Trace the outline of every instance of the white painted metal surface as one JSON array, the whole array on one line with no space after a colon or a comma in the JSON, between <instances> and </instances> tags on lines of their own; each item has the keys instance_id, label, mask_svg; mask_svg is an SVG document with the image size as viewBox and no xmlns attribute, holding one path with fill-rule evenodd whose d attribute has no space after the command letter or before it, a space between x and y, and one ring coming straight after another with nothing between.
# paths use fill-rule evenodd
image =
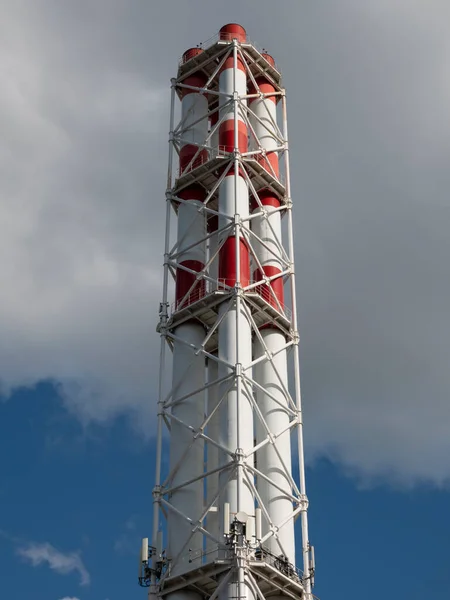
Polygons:
<instances>
[{"instance_id":1,"label":"white painted metal surface","mask_svg":"<svg viewBox=\"0 0 450 600\"><path fill-rule=\"evenodd\" d=\"M258 206L253 212L256 216L252 219L251 228L256 237L251 241L256 255L262 267L268 266L277 267L280 272L286 268L286 262L283 258L280 248L282 248L282 238L281 211L273 206L264 206L262 209Z\"/></svg>"},{"instance_id":2,"label":"white painted metal surface","mask_svg":"<svg viewBox=\"0 0 450 600\"><path fill-rule=\"evenodd\" d=\"M291 436L290 424L292 411L289 410L289 402L286 339L284 334L276 328L265 328L260 331L260 335L255 337L254 348L255 359L265 358L255 366L255 381L259 384L256 390L256 399L260 413L260 418L256 420L256 443L261 444L273 434L283 433L277 437L276 442L263 445L257 454L259 468L271 481L259 477L257 487L268 514L263 521L263 537L273 527L279 528L276 534L268 538L267 545L272 553L285 555L291 563L295 564L295 543L294 520L289 518L294 510L292 499ZM268 197L261 198L260 206L256 206L251 226L255 238L253 245L258 264L255 270L255 278L262 277L268 267L281 273L286 267L283 251L281 217L282 211L268 202ZM276 102L277 97L261 97L251 101L249 118L254 135L252 139L252 149L260 148L265 154L267 167L279 173L277 109ZM265 91L275 91L275 88L262 78ZM284 297L278 297L279 303L284 306Z\"/></svg>"},{"instance_id":3,"label":"white painted metal surface","mask_svg":"<svg viewBox=\"0 0 450 600\"><path fill-rule=\"evenodd\" d=\"M201 439L193 440L191 432L186 425L197 428L202 424L204 413L204 399L202 391L192 393L204 387L204 359L201 354L196 355L189 346L200 347L204 336L204 330L201 324L185 323L176 328L175 334L179 340L174 341L173 356L173 382L172 411L170 443L170 469L172 476L169 487L174 488L185 482L201 476L203 472L203 461L204 445ZM203 509L203 481L200 479L188 485L184 485L171 493L171 505L177 512L173 511L168 520L168 553L174 559L173 574L185 572L193 564L201 564L201 555L195 553L202 548L202 536L198 533L191 535L191 526L184 516L191 515L198 519ZM189 549L194 549L194 554Z\"/></svg>"},{"instance_id":4,"label":"white painted metal surface","mask_svg":"<svg viewBox=\"0 0 450 600\"><path fill-rule=\"evenodd\" d=\"M220 440L220 408L218 404L219 400L219 389L217 385L213 385L207 389L207 414L211 416L207 428L207 433L208 437L214 440ZM216 472L207 478L206 482L207 488L207 504L209 505L213 503L219 489L219 474ZM213 505L207 514L207 529L218 537L219 527L219 515L217 502ZM218 447L211 444L207 444L207 472L217 470L219 466L219 455L220 451ZM215 360L209 359L207 364L208 374L208 383L210 384L218 380L218 364ZM208 560L212 560L218 557L218 552L217 543L210 538L206 538L206 547Z\"/></svg>"},{"instance_id":5,"label":"white painted metal surface","mask_svg":"<svg viewBox=\"0 0 450 600\"><path fill-rule=\"evenodd\" d=\"M277 131L275 127L277 120L277 106L275 101L270 98L263 97L251 100L249 106L252 112L249 115L249 120L253 131L255 135L251 137L251 149L258 149L258 145L266 151L274 151L278 150L279 145L277 141Z\"/></svg>"},{"instance_id":6,"label":"white painted metal surface","mask_svg":"<svg viewBox=\"0 0 450 600\"><path fill-rule=\"evenodd\" d=\"M207 136L208 128L208 121L207 117L208 107L208 101L206 96L196 93L188 93L183 97L181 102L182 108L182 117L183 129L182 133L183 145L190 144L197 146L203 144Z\"/></svg>"},{"instance_id":7,"label":"white painted metal surface","mask_svg":"<svg viewBox=\"0 0 450 600\"><path fill-rule=\"evenodd\" d=\"M255 366L255 380L261 386L256 389L257 404L261 412L261 418L257 419L256 436L257 443L261 443L270 434L278 435L275 444L268 443L258 451L258 467L271 480L258 479L258 491L274 525L284 524L277 533L277 537L270 537L267 541L268 548L276 555L283 554L295 565L295 540L293 519L287 520L293 513L291 476L292 472L291 464L290 421L289 400L287 396L288 382L286 344L283 334L271 327L261 330L261 340L256 338L254 350L255 359L266 355L266 352L274 354L271 360L267 358ZM264 518L262 536L266 535L271 526ZM290 496L285 495L281 490L288 492Z\"/></svg>"},{"instance_id":8,"label":"white painted metal surface","mask_svg":"<svg viewBox=\"0 0 450 600\"><path fill-rule=\"evenodd\" d=\"M178 235L177 260L181 263L187 260L194 260L198 261L204 265L206 256L206 242L204 241L206 237L206 222L204 213L201 211L203 203L196 200L188 200L179 204L178 211Z\"/></svg>"}]
</instances>

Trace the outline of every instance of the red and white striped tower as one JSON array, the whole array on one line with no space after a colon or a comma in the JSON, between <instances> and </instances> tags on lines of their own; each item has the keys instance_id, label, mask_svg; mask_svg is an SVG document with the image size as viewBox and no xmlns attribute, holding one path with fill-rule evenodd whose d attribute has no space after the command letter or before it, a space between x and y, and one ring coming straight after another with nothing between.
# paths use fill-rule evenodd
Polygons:
<instances>
[{"instance_id":1,"label":"red and white striped tower","mask_svg":"<svg viewBox=\"0 0 450 600\"><path fill-rule=\"evenodd\" d=\"M246 308L242 301L242 291L250 284L250 260L249 251L241 230L241 220L249 217L249 197L248 184L240 166L240 156L248 150L248 135L239 100L245 98L247 91L247 82L245 65L234 44L233 51L225 61L219 73L220 112L219 145L223 153L228 154L233 158L225 168L224 177L220 185L218 198L219 224L221 247L219 257L219 283L233 292L228 301L221 304L219 311L220 324L218 328L219 338L218 348L219 368L219 378L231 376L237 365L250 365L252 358L252 331ZM220 385L219 394L225 398L220 411L220 443L233 453L253 446L253 408L249 395L252 391L243 387L240 375L233 377L231 387L228 378ZM224 488L219 500L229 503L232 514L240 510L254 514L254 496L246 481L240 474L240 465L230 477L226 469L219 475L219 486ZM241 42L245 42L245 30L239 26L230 25L225 32L236 37ZM225 464L229 461L227 455L221 454L221 463Z\"/></svg>"},{"instance_id":2,"label":"red and white striped tower","mask_svg":"<svg viewBox=\"0 0 450 600\"><path fill-rule=\"evenodd\" d=\"M150 595L177 600L220 600L288 597L311 600L314 575L313 550L308 541L307 500L305 486L293 240L285 93L274 59L250 42L242 25L228 24L208 43L188 50L182 57L172 89L163 297L160 307L161 362L152 543L143 540L139 566L141 585L150 586ZM296 568L294 521L300 517L302 569ZM172 382L166 386L167 347L172 351ZM164 425L169 430L169 461L165 460ZM171 247L171 221L177 220L177 239ZM291 438L296 432L298 452L292 461ZM181 119L175 123L176 96L181 100ZM169 303L170 278L174 279L175 299ZM285 304L285 291L290 293L290 310ZM176 152L180 158L177 173L173 158ZM287 249L282 230L287 230Z\"/></svg>"}]
</instances>

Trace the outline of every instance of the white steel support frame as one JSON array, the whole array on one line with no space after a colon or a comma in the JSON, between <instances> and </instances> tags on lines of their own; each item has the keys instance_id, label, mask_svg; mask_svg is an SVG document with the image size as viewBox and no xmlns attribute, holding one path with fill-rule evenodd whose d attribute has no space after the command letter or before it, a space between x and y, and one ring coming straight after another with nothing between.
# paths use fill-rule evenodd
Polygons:
<instances>
[{"instance_id":1,"label":"white steel support frame","mask_svg":"<svg viewBox=\"0 0 450 600\"><path fill-rule=\"evenodd\" d=\"M293 226L286 102L285 90L254 46L234 39L227 42L215 40L205 62L171 80L169 151L166 202L166 221L162 299L157 330L161 339L158 396L155 485L153 491L153 530L151 559L146 574L152 595L174 599L197 600L207 594L202 587L205 569L221 568L216 587L210 594L211 599L231 600L231 596L251 600L264 599L269 585L273 597L288 596L311 600L314 570L308 531L299 358L299 338L296 305ZM179 173L174 161L184 140L190 138L184 122L175 123L175 100L182 86L219 99L228 114L233 110L234 128L234 150L230 153L210 145L223 122L221 114L183 173ZM260 158L266 158L266 150L256 136L251 120L259 119L246 104L254 97L265 98L256 81L261 76L272 78L281 111L281 123L259 123L274 140L270 152L277 152L284 173L279 178L270 166L263 173ZM225 224L187 246L182 238L171 243L171 221L177 218L178 206L186 202L177 194L191 184L205 187L205 200L192 217L206 220L215 217ZM295 521L298 516L301 524L302 569L281 570L295 588L278 582L269 569L279 568L276 557L264 551L266 540L273 539L278 555L287 555L277 533L288 520ZM170 430L172 423L191 437L184 459L189 460L190 449L206 446L205 461L195 476L179 480L184 456L168 468L164 466L165 426ZM255 246L263 247L279 261L286 292L290 290L290 308L271 296L272 277L264 276ZM287 222L287 250L279 234L272 229L273 243L267 244L251 230L254 218L265 219L270 230L270 216L278 211ZM236 284L232 287L219 278L218 260L225 241L230 236L234 236ZM259 489L271 485L292 504L292 513L280 521L265 504ZM259 452L270 444L284 473L285 484L271 482L257 461ZM203 506L194 514L188 506L173 505L171 496L201 481L204 488ZM284 426L278 432L270 429L256 401L258 390L280 410L285 410ZM167 522L174 518L187 525L188 534L179 541L177 555L167 556L160 538L167 538ZM195 275L195 281L178 304L169 304L170 281L180 269ZM174 376L170 389L166 389L167 349L173 350L175 343L192 357ZM191 423L187 411L180 420L173 409L202 394L205 407L202 422ZM236 401L236 447L230 447L219 431L231 401ZM222 212L218 195L231 168L234 173L234 215ZM204 267L197 273L182 264L183 257L197 243L209 247ZM232 361L226 359L220 349L223 323L234 317L235 345ZM261 279L241 285L241 239L249 250L253 272L261 272ZM233 57L234 93L222 93L217 83L221 67L229 57ZM280 440L293 435L295 430L297 439L298 478L291 473L291 460L279 448ZM268 326L283 332L285 343L274 352L266 344L260 329ZM259 366L270 363L278 393L265 389L255 377ZM247 80L256 90L253 94L236 92L237 66L239 57L245 64ZM240 215L238 198L244 182L257 205L256 210ZM193 88L182 83L196 68L205 70L207 83L205 88ZM244 154L239 151L239 119L245 123L254 147ZM273 190L280 199L280 208L264 207L257 194L263 188ZM204 361L204 382L189 387L190 363ZM195 323L197 333L202 326L204 334L194 343L178 335L188 323ZM251 413L264 438L254 441L254 426L239 419L242 412ZM252 356L251 344L242 327L245 320L261 353L258 357ZM279 366L280 356L290 356L289 375L292 391ZM267 525L264 535L254 530L259 509ZM231 495L235 494L230 524L223 521ZM205 281L204 291L195 298L190 294L199 280ZM241 434L251 426L251 441L242 446ZM215 109L189 124L193 127L219 109ZM172 592L171 587L179 575L185 583ZM206 149L209 156L199 164L196 158ZM247 523L241 523L243 510L248 515Z\"/></svg>"}]
</instances>

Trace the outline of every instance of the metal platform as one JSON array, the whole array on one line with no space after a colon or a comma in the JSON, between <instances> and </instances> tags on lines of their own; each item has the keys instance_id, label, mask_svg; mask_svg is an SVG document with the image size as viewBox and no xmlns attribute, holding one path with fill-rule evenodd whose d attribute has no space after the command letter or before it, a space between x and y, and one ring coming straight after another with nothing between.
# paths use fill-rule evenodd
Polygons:
<instances>
[{"instance_id":1,"label":"metal platform","mask_svg":"<svg viewBox=\"0 0 450 600\"><path fill-rule=\"evenodd\" d=\"M255 578L261 591L265 598L275 595L277 596L281 595L289 597L295 600L301 600L304 596L304 588L300 579L289 577L281 572L269 563L265 561L254 560L249 562L249 567L251 572Z\"/></svg>"},{"instance_id":2,"label":"metal platform","mask_svg":"<svg viewBox=\"0 0 450 600\"><path fill-rule=\"evenodd\" d=\"M185 78L195 73L202 72L209 79L217 68L220 57L234 42L218 39L210 45L203 48L203 52L193 57L186 62L180 61L177 77L177 83L182 83ZM273 65L269 63L253 44L249 42L239 44L247 58L248 67L254 76L259 76L263 75L277 88L281 91L281 74ZM218 78L215 77L209 89L213 91L217 91L217 82ZM178 94L181 98L181 89L177 89Z\"/></svg>"},{"instance_id":3,"label":"metal platform","mask_svg":"<svg viewBox=\"0 0 450 600\"><path fill-rule=\"evenodd\" d=\"M219 305L233 297L235 290L217 290L207 294L201 298L190 304L179 309L173 308L173 311L167 323L167 330L173 330L178 326L188 321L196 320L203 324L208 330L216 323L218 316L218 309ZM259 294L253 291L244 292L244 297L250 309L256 325L259 329L265 326L271 325L280 329L286 336L290 336L291 326L290 316L287 307L282 313ZM218 339L218 332L214 332L204 349L211 353L217 349Z\"/></svg>"},{"instance_id":4,"label":"metal platform","mask_svg":"<svg viewBox=\"0 0 450 600\"><path fill-rule=\"evenodd\" d=\"M222 169L230 162L230 155L221 155L213 154L210 158L201 164L184 172L176 179L175 184L171 191L172 195L176 196L184 189L194 184L200 184L208 191L212 189L216 184L220 176ZM275 193L281 204L285 204L286 193L286 189L283 183L266 170L262 164L255 159L243 157L242 164L246 169L249 176L256 191L269 188ZM217 205L218 189L207 205L214 210L217 210Z\"/></svg>"},{"instance_id":5,"label":"metal platform","mask_svg":"<svg viewBox=\"0 0 450 600\"><path fill-rule=\"evenodd\" d=\"M205 599L210 597L216 589L222 574L229 571L233 566L233 562L230 558L211 562L176 576L164 578L157 592L157 596L162 598L180 589L194 591L201 594ZM304 596L304 588L300 579L296 577L289 577L264 560L250 560L247 565L265 599L271 596L285 596L294 600L301 600Z\"/></svg>"},{"instance_id":6,"label":"metal platform","mask_svg":"<svg viewBox=\"0 0 450 600\"><path fill-rule=\"evenodd\" d=\"M185 590L189 589L193 591L200 592L204 597L208 598L212 595L218 584L219 576L223 573L229 571L232 562L229 558L228 560L218 560L208 563L179 575L165 578L162 582L159 590L158 597L162 597L181 589Z\"/></svg>"}]
</instances>

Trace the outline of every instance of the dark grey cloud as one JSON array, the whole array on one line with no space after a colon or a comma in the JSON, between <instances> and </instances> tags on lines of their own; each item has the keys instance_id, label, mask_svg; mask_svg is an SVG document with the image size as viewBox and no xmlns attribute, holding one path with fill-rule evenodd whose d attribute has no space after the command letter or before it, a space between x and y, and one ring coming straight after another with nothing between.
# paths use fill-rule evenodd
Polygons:
<instances>
[{"instance_id":1,"label":"dark grey cloud","mask_svg":"<svg viewBox=\"0 0 450 600\"><path fill-rule=\"evenodd\" d=\"M60 381L63 400L82 420L103 420L125 411L148 415L152 412L158 356L154 327L159 299L168 123L169 83L183 50L211 36L226 21L240 21L252 37L274 54L283 71L288 97L296 230L299 307L302 342L302 371L307 445L310 457L326 454L365 481L382 478L408 485L424 480L443 485L449 479L450 378L448 364L450 331L449 284L450 169L450 9L447 2L410 0L282 2L259 1L212 3L205 0L156 2L110 0L67 2L28 0L0 9L0 66L3 83L0 95L0 217L5 228L0 240L2 299L0 306L0 356L3 391L48 377Z\"/></svg>"}]
</instances>

